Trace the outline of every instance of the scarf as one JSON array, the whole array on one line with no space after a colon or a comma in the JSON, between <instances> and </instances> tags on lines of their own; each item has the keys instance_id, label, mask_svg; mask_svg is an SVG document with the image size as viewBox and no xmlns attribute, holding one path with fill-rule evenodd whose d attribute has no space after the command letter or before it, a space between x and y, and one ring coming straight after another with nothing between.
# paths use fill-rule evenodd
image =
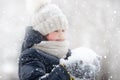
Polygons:
<instances>
[{"instance_id":1,"label":"scarf","mask_svg":"<svg viewBox=\"0 0 120 80\"><path fill-rule=\"evenodd\" d=\"M50 54L55 56L59 58L65 58L68 51L68 47L69 45L68 41L43 41L38 44L34 44L33 47L34 48L39 49Z\"/></svg>"}]
</instances>

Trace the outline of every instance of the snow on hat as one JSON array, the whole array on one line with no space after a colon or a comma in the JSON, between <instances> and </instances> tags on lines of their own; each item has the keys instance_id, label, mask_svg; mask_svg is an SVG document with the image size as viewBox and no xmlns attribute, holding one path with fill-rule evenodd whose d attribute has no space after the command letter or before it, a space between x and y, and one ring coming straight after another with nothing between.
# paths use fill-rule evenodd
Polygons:
<instances>
[{"instance_id":1,"label":"snow on hat","mask_svg":"<svg viewBox=\"0 0 120 80\"><path fill-rule=\"evenodd\" d=\"M27 0L27 8L30 13L32 13L32 16L30 22L31 26L33 26L33 30L34 29L38 31L43 35L46 35L50 33L55 31L56 30L62 29L66 30L68 27L68 22L66 17L57 5L53 4L52 5L50 0Z\"/></svg>"}]
</instances>

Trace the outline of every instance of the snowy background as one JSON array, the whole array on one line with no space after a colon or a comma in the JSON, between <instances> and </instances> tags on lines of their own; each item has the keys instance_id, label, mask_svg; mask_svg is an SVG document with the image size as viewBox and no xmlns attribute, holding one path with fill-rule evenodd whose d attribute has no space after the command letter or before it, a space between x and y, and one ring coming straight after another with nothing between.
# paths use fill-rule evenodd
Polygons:
<instances>
[{"instance_id":1,"label":"snowy background","mask_svg":"<svg viewBox=\"0 0 120 80\"><path fill-rule=\"evenodd\" d=\"M120 78L120 64L119 66L120 58L120 31L120 0L53 0L53 3L58 4L59 6L63 11L66 15L69 21L70 25L69 33L68 38L69 39L71 43L70 47L71 49L82 46L88 47L94 50L95 52L103 57L101 65L102 65L102 68L97 79L98 80L119 80ZM29 16L25 9L25 0L0 0L0 51L1 49L0 58L0 80L18 80L18 57L20 53L20 49L21 45L24 35L25 29L27 25Z\"/></svg>"}]
</instances>

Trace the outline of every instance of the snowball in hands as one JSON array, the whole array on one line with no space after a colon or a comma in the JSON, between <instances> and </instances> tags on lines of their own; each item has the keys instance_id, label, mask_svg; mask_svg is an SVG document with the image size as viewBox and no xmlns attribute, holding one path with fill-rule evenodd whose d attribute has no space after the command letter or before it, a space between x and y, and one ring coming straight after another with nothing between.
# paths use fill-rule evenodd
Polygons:
<instances>
[{"instance_id":1,"label":"snowball in hands","mask_svg":"<svg viewBox=\"0 0 120 80\"><path fill-rule=\"evenodd\" d=\"M70 57L68 57L68 60L61 59L60 62L60 64L64 64L65 65L68 72L70 72L71 76L72 76L77 79L79 80L83 79L86 80L84 79L94 80L96 74L99 72L100 68L100 58L102 58L95 53L95 52L88 48L81 47L73 50L72 49L72 53Z\"/></svg>"}]
</instances>

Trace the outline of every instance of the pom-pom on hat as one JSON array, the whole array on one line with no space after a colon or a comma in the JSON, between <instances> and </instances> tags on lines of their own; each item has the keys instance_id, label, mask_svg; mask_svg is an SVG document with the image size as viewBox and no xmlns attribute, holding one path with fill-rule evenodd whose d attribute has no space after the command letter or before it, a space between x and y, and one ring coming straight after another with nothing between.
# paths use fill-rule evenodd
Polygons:
<instances>
[{"instance_id":1,"label":"pom-pom on hat","mask_svg":"<svg viewBox=\"0 0 120 80\"><path fill-rule=\"evenodd\" d=\"M52 4L50 0L27 0L27 9L32 15L30 19L30 26L33 26L33 29L38 31L43 35L45 36L46 35L50 33L55 31L56 30L62 29L65 30L68 28L68 22L66 17L57 5L53 4Z\"/></svg>"}]
</instances>

